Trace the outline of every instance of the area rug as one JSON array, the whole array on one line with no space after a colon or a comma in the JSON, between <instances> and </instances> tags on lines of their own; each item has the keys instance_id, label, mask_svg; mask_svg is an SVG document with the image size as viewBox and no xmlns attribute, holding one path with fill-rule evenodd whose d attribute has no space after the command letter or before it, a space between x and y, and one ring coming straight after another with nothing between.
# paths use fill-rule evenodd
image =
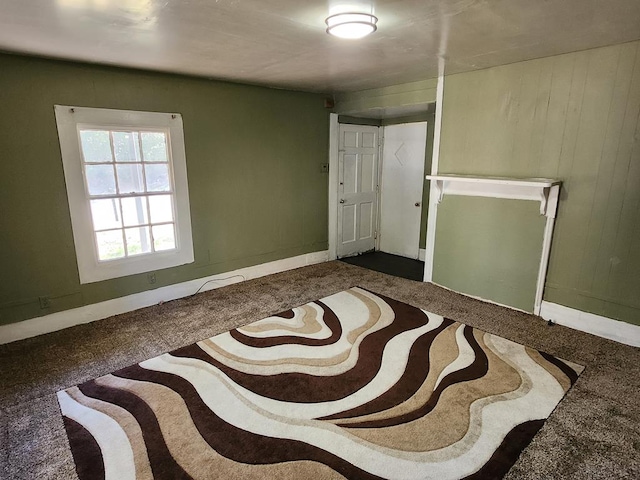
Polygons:
<instances>
[{"instance_id":1,"label":"area rug","mask_svg":"<svg viewBox=\"0 0 640 480\"><path fill-rule=\"evenodd\" d=\"M583 367L378 294L356 287L179 349L57 393L79 479L313 479L417 479L502 478L575 381Z\"/></svg>"}]
</instances>

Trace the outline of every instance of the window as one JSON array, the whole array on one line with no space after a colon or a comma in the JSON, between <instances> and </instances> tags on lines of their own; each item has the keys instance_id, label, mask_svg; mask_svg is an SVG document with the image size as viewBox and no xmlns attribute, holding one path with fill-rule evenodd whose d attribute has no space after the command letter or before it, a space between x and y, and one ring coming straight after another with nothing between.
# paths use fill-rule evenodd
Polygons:
<instances>
[{"instance_id":1,"label":"window","mask_svg":"<svg viewBox=\"0 0 640 480\"><path fill-rule=\"evenodd\" d=\"M181 116L176 114L126 111L55 105L55 109L81 284L166 268L193 262L193 253L182 121Z\"/></svg>"}]
</instances>

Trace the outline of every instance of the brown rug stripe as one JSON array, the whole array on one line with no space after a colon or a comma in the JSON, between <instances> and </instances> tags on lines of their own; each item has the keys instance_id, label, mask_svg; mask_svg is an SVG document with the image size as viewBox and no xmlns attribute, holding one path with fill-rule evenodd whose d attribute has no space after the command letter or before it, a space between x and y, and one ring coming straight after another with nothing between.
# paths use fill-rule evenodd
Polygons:
<instances>
[{"instance_id":1,"label":"brown rug stripe","mask_svg":"<svg viewBox=\"0 0 640 480\"><path fill-rule=\"evenodd\" d=\"M77 472L81 479L94 480L104 480L105 476L104 463L99 445L91 434L79 423L63 415L63 421L69 440Z\"/></svg>"},{"instance_id":2,"label":"brown rug stripe","mask_svg":"<svg viewBox=\"0 0 640 480\"><path fill-rule=\"evenodd\" d=\"M187 479L191 478L175 461L165 443L157 420L151 408L137 396L127 391L112 388L98 384L94 381L89 381L78 386L84 395L120 406L130 412L138 422L142 430L154 478L159 480L182 479ZM123 369L119 373L138 368L137 365Z\"/></svg>"},{"instance_id":3,"label":"brown rug stripe","mask_svg":"<svg viewBox=\"0 0 640 480\"><path fill-rule=\"evenodd\" d=\"M209 363L219 369L244 388L266 397L282 401L298 403L314 403L338 400L349 396L371 381L378 372L384 349L389 341L400 334L424 325L428 322L428 317L418 308L390 299L385 299L394 309L397 318L391 325L369 335L361 343L358 361L355 367L342 375L331 377L324 377L293 373L289 373L267 376L246 374L228 367L210 356L194 344L170 353L175 356L200 359Z\"/></svg>"},{"instance_id":4,"label":"brown rug stripe","mask_svg":"<svg viewBox=\"0 0 640 480\"><path fill-rule=\"evenodd\" d=\"M433 393L429 401L420 408L401 416L379 420L345 424L343 426L347 428L377 428L394 426L410 422L426 415L434 409L443 391L450 386L460 383L478 379L484 376L488 370L488 361L486 355L475 339L473 331L470 327L464 326L464 335L467 340L475 352L476 356L472 364L464 369L453 372L445 377Z\"/></svg>"},{"instance_id":5,"label":"brown rug stripe","mask_svg":"<svg viewBox=\"0 0 640 480\"><path fill-rule=\"evenodd\" d=\"M416 341L411 349L408 362L404 373L401 378L394 386L372 401L356 408L321 418L321 420L333 420L357 417L380 412L398 405L414 395L426 379L429 373L430 364L429 359L431 346L436 337L454 323L446 318L440 327L423 335Z\"/></svg>"},{"instance_id":6,"label":"brown rug stripe","mask_svg":"<svg viewBox=\"0 0 640 480\"><path fill-rule=\"evenodd\" d=\"M338 457L300 441L272 438L256 434L237 428L221 419L207 407L191 384L178 376L147 370L136 365L117 372L113 375L132 380L150 382L166 386L179 394L185 402L193 420L202 436L209 445L220 454L234 461L255 465L268 464L302 460L310 460L320 462L344 474L348 478L375 479L379 478L362 471ZM158 449L165 448L162 439L154 435L148 441L160 444ZM108 401L116 392L105 389L106 396L101 395L101 400ZM157 421L147 422L153 432Z\"/></svg>"},{"instance_id":7,"label":"brown rug stripe","mask_svg":"<svg viewBox=\"0 0 640 480\"><path fill-rule=\"evenodd\" d=\"M477 472L464 478L467 480L490 480L502 478L509 470L521 452L531 441L536 434L544 424L544 420L536 420L523 423L511 430L506 436L500 446L492 456L490 460Z\"/></svg>"},{"instance_id":8,"label":"brown rug stripe","mask_svg":"<svg viewBox=\"0 0 640 480\"><path fill-rule=\"evenodd\" d=\"M577 381L578 377L578 373L574 369L569 366L563 361L544 352L539 352L546 360L555 365L569 378L571 385L572 385Z\"/></svg>"}]
</instances>

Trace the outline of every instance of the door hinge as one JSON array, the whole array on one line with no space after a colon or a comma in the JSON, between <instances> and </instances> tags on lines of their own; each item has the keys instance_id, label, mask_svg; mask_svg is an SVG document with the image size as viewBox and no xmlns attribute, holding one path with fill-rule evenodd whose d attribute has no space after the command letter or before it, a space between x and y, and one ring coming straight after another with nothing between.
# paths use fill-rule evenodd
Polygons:
<instances>
[{"instance_id":1,"label":"door hinge","mask_svg":"<svg viewBox=\"0 0 640 480\"><path fill-rule=\"evenodd\" d=\"M378 233L377 235L377 231L374 231L374 239L377 239Z\"/></svg>"}]
</instances>

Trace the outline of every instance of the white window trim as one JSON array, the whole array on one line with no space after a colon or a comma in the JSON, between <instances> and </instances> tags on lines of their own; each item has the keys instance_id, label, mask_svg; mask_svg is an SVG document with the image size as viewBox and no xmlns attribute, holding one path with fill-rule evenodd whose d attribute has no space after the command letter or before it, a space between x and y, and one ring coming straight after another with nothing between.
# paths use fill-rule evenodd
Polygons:
<instances>
[{"instance_id":1,"label":"white window trim","mask_svg":"<svg viewBox=\"0 0 640 480\"><path fill-rule=\"evenodd\" d=\"M54 106L60 144L80 280L84 284L172 267L192 263L194 259L182 117L178 114L119 110L56 105ZM94 237L90 205L85 192L84 178L78 124L88 124L112 129L125 128L161 128L169 131L168 147L171 153L174 186L176 249L104 262L99 262Z\"/></svg>"}]
</instances>

